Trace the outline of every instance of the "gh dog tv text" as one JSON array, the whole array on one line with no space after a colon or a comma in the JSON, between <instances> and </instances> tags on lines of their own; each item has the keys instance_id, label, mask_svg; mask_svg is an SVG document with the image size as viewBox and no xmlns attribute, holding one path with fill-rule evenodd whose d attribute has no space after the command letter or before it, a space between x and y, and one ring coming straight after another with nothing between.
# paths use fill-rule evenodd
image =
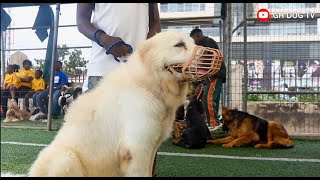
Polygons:
<instances>
[{"instance_id":1,"label":"gh dog tv text","mask_svg":"<svg viewBox=\"0 0 320 180\"><path fill-rule=\"evenodd\" d=\"M257 17L261 22L265 22L272 19L272 18L275 19L281 18L284 19L284 18L289 19L297 19L310 18L314 18L315 16L315 12L307 12L303 13L299 12L282 12L272 13L272 14L266 9L260 9L257 13Z\"/></svg>"}]
</instances>

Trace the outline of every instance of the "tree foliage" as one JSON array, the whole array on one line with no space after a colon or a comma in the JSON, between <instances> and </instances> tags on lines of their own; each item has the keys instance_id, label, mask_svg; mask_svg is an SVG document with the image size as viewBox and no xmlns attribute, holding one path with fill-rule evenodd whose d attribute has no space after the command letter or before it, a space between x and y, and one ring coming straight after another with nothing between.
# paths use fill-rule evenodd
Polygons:
<instances>
[{"instance_id":1,"label":"tree foliage","mask_svg":"<svg viewBox=\"0 0 320 180\"><path fill-rule=\"evenodd\" d=\"M88 61L89 60L85 60L82 56L82 51L79 49L73 49L70 53L70 49L64 44L62 45L58 45L58 60L62 62L63 62L63 70L69 75L80 75L82 70L86 68ZM35 63L34 68L37 69L44 69L44 64L45 60L43 59L35 59L37 58L34 59Z\"/></svg>"},{"instance_id":2,"label":"tree foliage","mask_svg":"<svg viewBox=\"0 0 320 180\"><path fill-rule=\"evenodd\" d=\"M43 70L44 68L44 62L46 62L42 59L38 59L34 58L35 63L34 68L35 69L39 69Z\"/></svg>"},{"instance_id":3,"label":"tree foliage","mask_svg":"<svg viewBox=\"0 0 320 180\"><path fill-rule=\"evenodd\" d=\"M70 50L64 43L61 47L59 44L58 49L58 55L59 61L62 61L64 65L64 69L63 70L70 75L80 75L81 73L81 69L85 69L88 62L88 60L85 60L82 56L82 51L78 49L72 49L74 50L70 52L69 50Z\"/></svg>"},{"instance_id":4,"label":"tree foliage","mask_svg":"<svg viewBox=\"0 0 320 180\"><path fill-rule=\"evenodd\" d=\"M88 62L88 60L86 60L82 57L82 51L77 49L74 49L70 54L68 61L65 61L65 69L64 69L68 74L73 75L80 75L81 73L81 69L85 69Z\"/></svg>"}]
</instances>

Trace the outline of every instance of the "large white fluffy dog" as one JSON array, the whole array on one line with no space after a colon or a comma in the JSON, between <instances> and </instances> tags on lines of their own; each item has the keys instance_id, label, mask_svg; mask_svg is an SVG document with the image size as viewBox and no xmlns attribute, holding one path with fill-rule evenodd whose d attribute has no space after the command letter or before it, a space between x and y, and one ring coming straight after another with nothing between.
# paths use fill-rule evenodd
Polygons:
<instances>
[{"instance_id":1,"label":"large white fluffy dog","mask_svg":"<svg viewBox=\"0 0 320 180\"><path fill-rule=\"evenodd\" d=\"M169 31L158 34L142 43L138 48L129 58L127 63L122 63L121 66L105 77L95 89L78 97L71 105L65 117L65 123L56 136L52 143L41 151L29 172L29 176L152 176L152 167L156 151L162 142L168 138L171 134L177 108L184 103L187 92L187 83L183 81L181 74L176 72L169 72L165 67L172 64L183 63L191 58L195 45L193 40L185 33L174 31Z\"/></svg>"}]
</instances>

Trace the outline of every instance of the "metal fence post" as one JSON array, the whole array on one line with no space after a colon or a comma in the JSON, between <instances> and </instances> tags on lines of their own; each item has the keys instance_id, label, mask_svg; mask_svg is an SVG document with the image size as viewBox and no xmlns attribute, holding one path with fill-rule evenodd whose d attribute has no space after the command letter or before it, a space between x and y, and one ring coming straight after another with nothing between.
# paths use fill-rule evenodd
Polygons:
<instances>
[{"instance_id":1,"label":"metal fence post","mask_svg":"<svg viewBox=\"0 0 320 180\"><path fill-rule=\"evenodd\" d=\"M227 97L226 95L227 101L227 107L230 107L231 105L230 98L230 94L231 80L230 82L231 74L231 69L232 51L232 3L227 3L227 48L227 61L226 65L227 73L227 84L226 91Z\"/></svg>"},{"instance_id":2,"label":"metal fence post","mask_svg":"<svg viewBox=\"0 0 320 180\"><path fill-rule=\"evenodd\" d=\"M1 87L4 83L4 78L6 73L5 54L5 38L4 40L5 36L4 35L5 31L1 31L1 65L2 75L1 73L3 81L1 83Z\"/></svg>"},{"instance_id":3,"label":"metal fence post","mask_svg":"<svg viewBox=\"0 0 320 180\"><path fill-rule=\"evenodd\" d=\"M49 96L48 109L47 126L47 130L50 131L51 131L52 120L52 116L53 100L52 102L53 94L54 75L55 71L55 64L57 57L57 48L58 30L59 21L60 11L60 3L57 3L56 6L56 14L54 28L53 44L52 49L53 47L52 55L51 68L50 77Z\"/></svg>"},{"instance_id":4,"label":"metal fence post","mask_svg":"<svg viewBox=\"0 0 320 180\"><path fill-rule=\"evenodd\" d=\"M248 77L247 60L247 19L246 14L247 10L246 3L244 3L243 6L243 41L244 44L242 45L244 46L243 51L244 63L244 67L243 90L242 108L243 111L247 111L247 102L248 98L247 94L248 86L247 87L248 81Z\"/></svg>"}]
</instances>

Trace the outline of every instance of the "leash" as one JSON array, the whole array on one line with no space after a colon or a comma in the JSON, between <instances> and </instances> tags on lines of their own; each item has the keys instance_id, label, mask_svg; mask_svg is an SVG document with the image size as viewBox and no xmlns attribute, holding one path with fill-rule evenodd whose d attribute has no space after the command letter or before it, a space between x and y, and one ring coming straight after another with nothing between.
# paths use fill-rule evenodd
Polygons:
<instances>
[{"instance_id":1,"label":"leash","mask_svg":"<svg viewBox=\"0 0 320 180\"><path fill-rule=\"evenodd\" d=\"M119 44L122 44L129 48L129 51L130 55L133 51L133 50L132 46L126 43L122 40L118 40L120 41L117 41L113 43L107 48L106 49L106 54L108 55L110 54L110 50L115 46ZM120 63L122 61L117 58L117 57L113 56L116 61ZM122 62L127 62L127 60L123 60Z\"/></svg>"},{"instance_id":2,"label":"leash","mask_svg":"<svg viewBox=\"0 0 320 180\"><path fill-rule=\"evenodd\" d=\"M200 84L200 90L196 98L196 100L200 100L199 99L203 92L204 86L203 84Z\"/></svg>"}]
</instances>

